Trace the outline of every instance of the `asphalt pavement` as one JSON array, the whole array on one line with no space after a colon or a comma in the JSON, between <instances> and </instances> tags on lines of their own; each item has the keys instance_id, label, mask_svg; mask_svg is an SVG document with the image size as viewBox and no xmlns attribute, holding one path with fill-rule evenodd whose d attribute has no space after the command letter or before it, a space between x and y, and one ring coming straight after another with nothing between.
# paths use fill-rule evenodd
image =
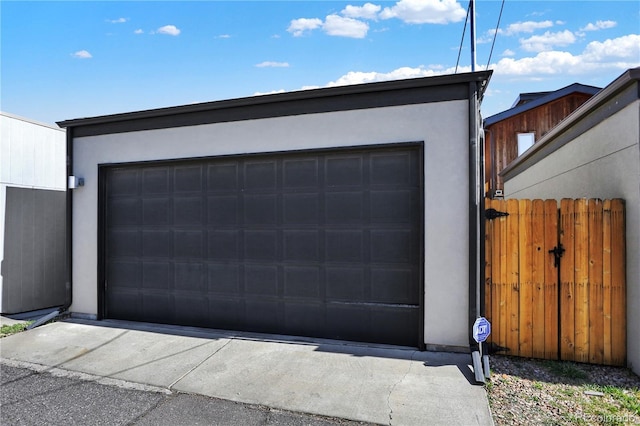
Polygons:
<instances>
[{"instance_id":1,"label":"asphalt pavement","mask_svg":"<svg viewBox=\"0 0 640 426\"><path fill-rule=\"evenodd\" d=\"M345 342L299 339L284 336L262 335L115 321L90 321L69 320L52 323L0 339L1 390L0 421L3 425L40 424L73 424L270 425L390 424L397 425L493 425L484 388L475 383L469 354L422 352L409 348L362 345Z\"/></svg>"}]
</instances>

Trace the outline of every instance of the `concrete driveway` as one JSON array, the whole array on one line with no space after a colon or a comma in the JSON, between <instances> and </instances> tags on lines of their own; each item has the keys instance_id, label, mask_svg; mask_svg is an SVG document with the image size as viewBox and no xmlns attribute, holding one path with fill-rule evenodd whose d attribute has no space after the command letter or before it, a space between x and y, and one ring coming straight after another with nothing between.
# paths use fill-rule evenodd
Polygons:
<instances>
[{"instance_id":1,"label":"concrete driveway","mask_svg":"<svg viewBox=\"0 0 640 426\"><path fill-rule=\"evenodd\" d=\"M197 394L286 410L381 424L404 425L493 425L484 388L475 384L468 354L421 352L408 348L374 346L330 341L295 341L281 336L257 335L115 321L69 321L53 323L0 339L0 357L3 363L42 370L63 370L84 374L91 380L122 381L170 391Z\"/></svg>"}]
</instances>

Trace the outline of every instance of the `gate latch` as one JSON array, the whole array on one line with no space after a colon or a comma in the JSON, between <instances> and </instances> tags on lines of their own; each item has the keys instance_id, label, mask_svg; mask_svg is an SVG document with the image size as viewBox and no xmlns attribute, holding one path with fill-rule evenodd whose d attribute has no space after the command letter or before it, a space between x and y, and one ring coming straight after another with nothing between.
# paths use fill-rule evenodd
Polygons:
<instances>
[{"instance_id":1,"label":"gate latch","mask_svg":"<svg viewBox=\"0 0 640 426\"><path fill-rule=\"evenodd\" d=\"M549 253L554 255L554 267L556 267L557 268L560 264L560 259L565 251L566 251L560 242L560 244L559 245L555 247L551 250L549 250Z\"/></svg>"},{"instance_id":2,"label":"gate latch","mask_svg":"<svg viewBox=\"0 0 640 426\"><path fill-rule=\"evenodd\" d=\"M489 220L491 220L500 217L508 216L510 214L506 212L497 211L494 207L489 209L485 210L485 218Z\"/></svg>"}]
</instances>

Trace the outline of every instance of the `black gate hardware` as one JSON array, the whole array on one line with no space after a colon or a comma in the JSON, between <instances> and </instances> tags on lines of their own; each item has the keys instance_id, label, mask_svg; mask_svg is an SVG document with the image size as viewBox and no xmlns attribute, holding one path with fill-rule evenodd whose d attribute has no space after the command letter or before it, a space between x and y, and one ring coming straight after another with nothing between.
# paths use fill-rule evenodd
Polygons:
<instances>
[{"instance_id":1,"label":"black gate hardware","mask_svg":"<svg viewBox=\"0 0 640 426\"><path fill-rule=\"evenodd\" d=\"M556 267L557 268L560 264L560 259L565 251L566 251L562 245L563 244L559 244L559 245L555 247L551 250L549 250L549 253L554 255L554 267Z\"/></svg>"},{"instance_id":2,"label":"black gate hardware","mask_svg":"<svg viewBox=\"0 0 640 426\"><path fill-rule=\"evenodd\" d=\"M500 217L508 216L510 214L506 212L497 211L494 207L489 209L485 210L485 218L489 220L491 220Z\"/></svg>"}]
</instances>

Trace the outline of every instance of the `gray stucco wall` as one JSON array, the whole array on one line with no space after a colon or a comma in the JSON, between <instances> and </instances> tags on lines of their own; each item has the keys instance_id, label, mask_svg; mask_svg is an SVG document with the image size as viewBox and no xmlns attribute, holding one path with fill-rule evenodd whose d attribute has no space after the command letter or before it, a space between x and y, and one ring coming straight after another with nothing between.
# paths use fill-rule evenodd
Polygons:
<instances>
[{"instance_id":1,"label":"gray stucco wall","mask_svg":"<svg viewBox=\"0 0 640 426\"><path fill-rule=\"evenodd\" d=\"M640 144L640 101L636 101L591 129L542 160L505 182L505 195L509 198L600 198L604 199L621 198L626 199L627 297L627 356L629 364L635 372L640 374Z\"/></svg>"},{"instance_id":2,"label":"gray stucco wall","mask_svg":"<svg viewBox=\"0 0 640 426\"><path fill-rule=\"evenodd\" d=\"M73 312L97 315L97 281L98 244L97 240L98 164L283 151L424 141L425 207L425 343L430 345L468 348L468 243L469 237L468 214L468 100L454 101L283 117L76 138L74 142L74 175L85 178L85 186L73 191Z\"/></svg>"}]
</instances>

